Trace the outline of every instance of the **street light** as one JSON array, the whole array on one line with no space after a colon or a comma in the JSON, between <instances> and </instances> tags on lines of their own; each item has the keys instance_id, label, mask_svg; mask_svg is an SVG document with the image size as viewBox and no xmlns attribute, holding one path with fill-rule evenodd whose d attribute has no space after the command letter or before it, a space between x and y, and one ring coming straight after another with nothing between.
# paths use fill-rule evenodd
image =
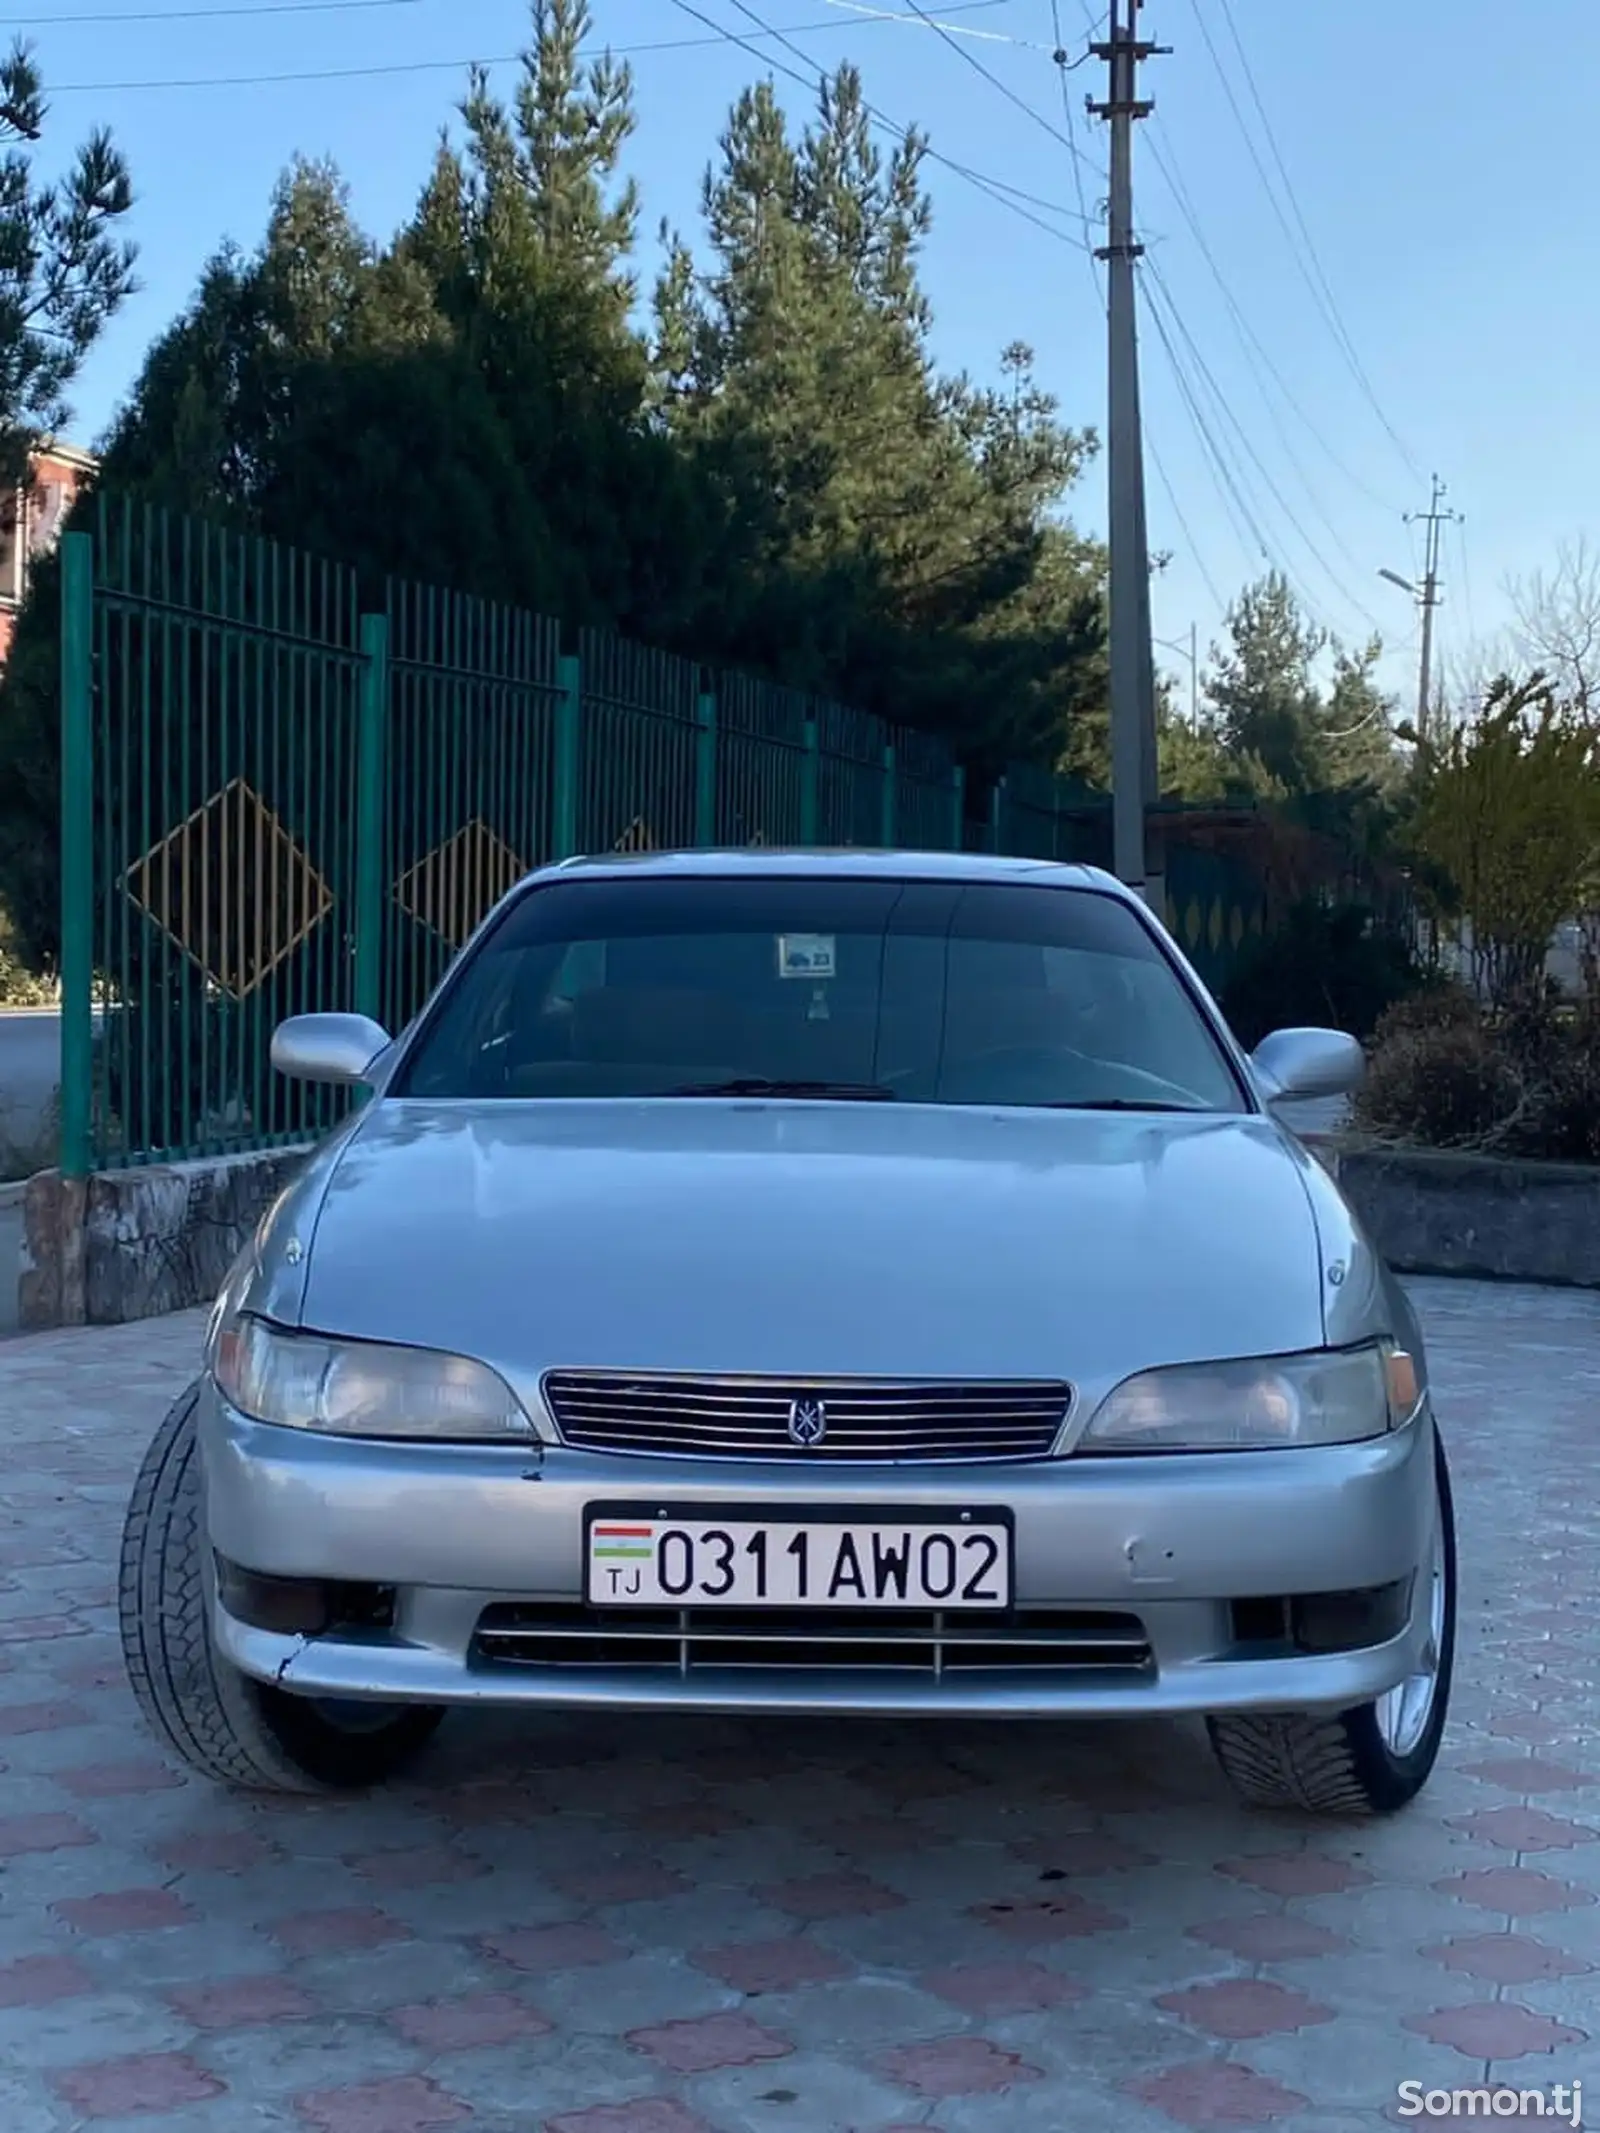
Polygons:
<instances>
[{"instance_id":1,"label":"street light","mask_svg":"<svg viewBox=\"0 0 1600 2133\"><path fill-rule=\"evenodd\" d=\"M1414 583L1404 578L1397 573L1387 569L1380 569L1378 575L1404 591L1413 598L1421 598L1420 592Z\"/></svg>"},{"instance_id":2,"label":"street light","mask_svg":"<svg viewBox=\"0 0 1600 2133\"><path fill-rule=\"evenodd\" d=\"M1190 694L1191 726L1194 731L1199 731L1198 693L1197 626L1192 623L1187 644L1174 640L1152 639L1154 645L1186 655L1189 663L1191 687Z\"/></svg>"}]
</instances>

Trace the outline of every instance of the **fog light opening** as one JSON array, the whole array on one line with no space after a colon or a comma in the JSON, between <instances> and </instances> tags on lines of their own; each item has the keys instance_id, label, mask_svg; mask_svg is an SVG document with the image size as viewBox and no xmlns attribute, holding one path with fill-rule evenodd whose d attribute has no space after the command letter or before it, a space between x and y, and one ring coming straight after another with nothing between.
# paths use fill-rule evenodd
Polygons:
<instances>
[{"instance_id":1,"label":"fog light opening","mask_svg":"<svg viewBox=\"0 0 1600 2133\"><path fill-rule=\"evenodd\" d=\"M283 1577L249 1570L219 1555L215 1557L218 1599L226 1613L244 1626L277 1635L323 1636L338 1630L389 1630L395 1622L395 1588L360 1582Z\"/></svg>"},{"instance_id":2,"label":"fog light opening","mask_svg":"<svg viewBox=\"0 0 1600 2133\"><path fill-rule=\"evenodd\" d=\"M1365 1649L1388 1642L1401 1634L1407 1621L1412 1580L1409 1576L1375 1588L1297 1597L1289 1602L1291 1637L1296 1649L1306 1652L1332 1652Z\"/></svg>"},{"instance_id":3,"label":"fog light opening","mask_svg":"<svg viewBox=\"0 0 1600 2133\"><path fill-rule=\"evenodd\" d=\"M1229 1601L1229 1620L1234 1656L1241 1658L1340 1653L1366 1649L1388 1642L1402 1634L1409 1616L1414 1579L1407 1577L1379 1587L1317 1594L1242 1598Z\"/></svg>"}]
</instances>

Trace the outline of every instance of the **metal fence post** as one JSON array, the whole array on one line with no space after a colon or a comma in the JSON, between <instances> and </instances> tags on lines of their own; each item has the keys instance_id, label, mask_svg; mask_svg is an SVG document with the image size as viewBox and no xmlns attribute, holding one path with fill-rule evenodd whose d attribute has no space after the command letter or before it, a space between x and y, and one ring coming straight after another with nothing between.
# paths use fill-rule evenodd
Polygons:
<instances>
[{"instance_id":1,"label":"metal fence post","mask_svg":"<svg viewBox=\"0 0 1600 2133\"><path fill-rule=\"evenodd\" d=\"M717 758L717 699L714 692L702 690L697 700L695 815L695 842L701 848L713 846L716 842Z\"/></svg>"},{"instance_id":2,"label":"metal fence post","mask_svg":"<svg viewBox=\"0 0 1600 2133\"><path fill-rule=\"evenodd\" d=\"M897 773L896 750L892 742L883 748L883 774L881 844L885 850L894 848L897 834Z\"/></svg>"},{"instance_id":3,"label":"metal fence post","mask_svg":"<svg viewBox=\"0 0 1600 2133\"><path fill-rule=\"evenodd\" d=\"M813 847L819 842L820 758L818 725L814 719L805 722L801 774L801 820L800 841L802 846Z\"/></svg>"},{"instance_id":4,"label":"metal fence post","mask_svg":"<svg viewBox=\"0 0 1600 2133\"><path fill-rule=\"evenodd\" d=\"M953 784L952 799L953 824L951 849L959 853L965 849L965 817L966 775L964 766L958 763L953 766L952 779Z\"/></svg>"},{"instance_id":5,"label":"metal fence post","mask_svg":"<svg viewBox=\"0 0 1600 2133\"><path fill-rule=\"evenodd\" d=\"M93 639L94 553L91 535L72 531L61 540L60 927L60 1172L65 1179L85 1179L91 1168L93 1107Z\"/></svg>"},{"instance_id":6,"label":"metal fence post","mask_svg":"<svg viewBox=\"0 0 1600 2133\"><path fill-rule=\"evenodd\" d=\"M356 809L356 876L354 922L354 1003L356 1012L382 1020L382 931L384 906L385 746L388 700L388 621L383 614L364 614L360 620L361 675L359 709Z\"/></svg>"},{"instance_id":7,"label":"metal fence post","mask_svg":"<svg viewBox=\"0 0 1600 2133\"><path fill-rule=\"evenodd\" d=\"M581 663L578 655L564 655L558 662L559 695L555 715L552 827L553 857L559 860L574 856L579 852L578 817L582 707Z\"/></svg>"}]
</instances>

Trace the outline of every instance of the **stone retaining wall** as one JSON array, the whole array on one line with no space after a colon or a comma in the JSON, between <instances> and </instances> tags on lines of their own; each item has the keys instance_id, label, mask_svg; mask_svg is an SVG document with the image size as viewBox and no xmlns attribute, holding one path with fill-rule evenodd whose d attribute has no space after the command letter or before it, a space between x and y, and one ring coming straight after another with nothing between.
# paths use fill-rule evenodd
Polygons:
<instances>
[{"instance_id":1,"label":"stone retaining wall","mask_svg":"<svg viewBox=\"0 0 1600 2133\"><path fill-rule=\"evenodd\" d=\"M22 1331L78 1324L113 1325L209 1303L264 1210L292 1178L307 1153L303 1147L97 1174L86 1181L65 1181L54 1170L38 1174L26 1187L18 1317Z\"/></svg>"},{"instance_id":2,"label":"stone retaining wall","mask_svg":"<svg viewBox=\"0 0 1600 2133\"><path fill-rule=\"evenodd\" d=\"M1600 1167L1501 1160L1438 1151L1384 1150L1334 1142L1313 1145L1319 1158L1333 1174L1385 1258L1397 1272L1600 1288Z\"/></svg>"}]
</instances>

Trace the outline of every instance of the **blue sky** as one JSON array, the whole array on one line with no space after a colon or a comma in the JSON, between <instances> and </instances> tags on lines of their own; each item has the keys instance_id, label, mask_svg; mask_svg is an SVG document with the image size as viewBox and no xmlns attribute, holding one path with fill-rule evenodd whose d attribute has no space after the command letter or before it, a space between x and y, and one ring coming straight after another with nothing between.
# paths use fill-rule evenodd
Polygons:
<instances>
[{"instance_id":1,"label":"blue sky","mask_svg":"<svg viewBox=\"0 0 1600 2133\"><path fill-rule=\"evenodd\" d=\"M1137 214L1149 252L1143 344L1152 544L1174 558L1156 588L1159 637L1213 639L1225 601L1270 562L1287 568L1316 616L1348 640L1384 631L1386 681L1414 693L1416 614L1378 569L1415 572L1428 476L1437 469L1466 525L1447 531L1440 636L1446 659L1463 659L1507 624L1506 579L1536 570L1593 521L1600 490L1600 421L1596 421L1593 203L1599 196L1600 11L1577 0L1545 0L1534 36L1481 0L1149 0L1144 33L1175 50L1147 70L1158 108L1137 141ZM218 242L257 240L273 180L294 151L336 159L367 227L385 234L406 214L471 59L515 54L526 28L526 0L392 0L316 8L283 0L20 0L54 101L48 146L60 153L92 123L109 124L134 169L143 289L96 352L78 387L74 436L91 442ZM768 24L790 28L817 67L852 57L884 116L929 130L936 150L1002 184L1059 204L1053 237L946 168L929 168L936 213L925 269L941 361L989 377L1007 340L1027 340L1070 420L1103 421L1104 329L1090 262L1077 246L1079 199L1053 49L1052 0L1001 0L944 14L955 43L1049 122L1032 121L935 33L853 14L837 0L749 0ZM662 215L694 231L700 176L731 98L762 66L732 42L633 52L639 119L631 163L644 188L646 230ZM706 36L675 0L593 0L598 36L620 50ZM1066 77L1088 211L1101 198L1104 132L1082 109L1104 78L1093 61ZM1082 52L1097 0L1053 0L1069 50ZM1080 523L1104 524L1103 466L1094 467L1072 504ZM1156 327L1164 323L1213 446L1203 443ZM700 12L742 35L752 27L734 0L693 0ZM1258 92L1294 192L1285 192L1253 95ZM318 72L324 80L216 81ZM779 76L791 110L804 92Z\"/></svg>"}]
</instances>

